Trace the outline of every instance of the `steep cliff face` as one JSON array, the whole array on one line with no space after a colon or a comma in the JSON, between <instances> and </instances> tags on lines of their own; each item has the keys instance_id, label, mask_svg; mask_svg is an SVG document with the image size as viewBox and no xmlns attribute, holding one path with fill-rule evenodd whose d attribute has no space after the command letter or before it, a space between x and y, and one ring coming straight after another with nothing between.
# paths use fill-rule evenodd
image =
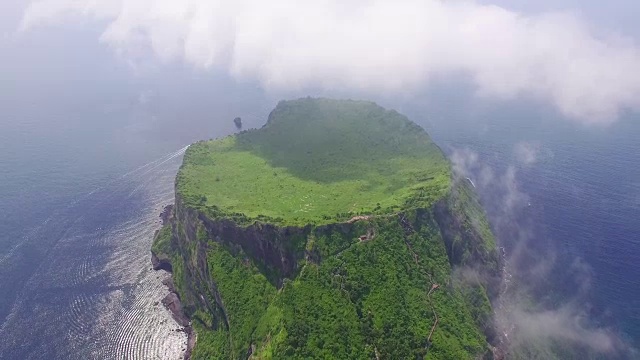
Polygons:
<instances>
[{"instance_id":1,"label":"steep cliff face","mask_svg":"<svg viewBox=\"0 0 640 360\"><path fill-rule=\"evenodd\" d=\"M193 358L274 358L474 358L491 355L492 324L490 299L499 273L495 242L478 201L466 181L452 181L447 162L423 131L394 112L387 112L370 103L306 99L279 104L264 129L236 137L232 149L227 144L203 143L188 152L176 183L176 203L169 221L158 234L153 257L170 260L175 286L199 336ZM313 118L313 123L284 123L288 134L301 137L296 149L305 155L297 159L279 151L278 142L271 138L281 132L277 123L288 116ZM357 163L355 173L335 171L325 154L337 148ZM479 281L469 282L453 274L458 267L477 273ZM316 165L317 176L298 171L308 162ZM234 170L208 172L217 165L223 167L229 156ZM353 149L357 154L347 153L354 138L366 137L366 141ZM245 198L245 188L253 186L262 193L249 193L261 201ZM418 151L418 167L413 162L414 152L403 158L410 150ZM242 188L233 187L247 178L252 182ZM355 185L358 192L340 194ZM393 175L385 176L389 166L395 167ZM385 145L395 153L385 157ZM263 160L253 159L257 148ZM344 128L362 130L351 135ZM236 171L227 184L223 178ZM283 183L289 187L282 191L279 185ZM252 171L262 166L258 175ZM272 192L270 199L263 193Z\"/></svg>"}]
</instances>

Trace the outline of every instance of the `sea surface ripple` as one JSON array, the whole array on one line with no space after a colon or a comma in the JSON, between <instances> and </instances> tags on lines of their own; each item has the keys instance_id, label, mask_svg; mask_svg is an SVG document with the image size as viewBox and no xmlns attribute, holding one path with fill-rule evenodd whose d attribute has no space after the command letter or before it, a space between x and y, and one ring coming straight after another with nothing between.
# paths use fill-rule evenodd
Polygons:
<instances>
[{"instance_id":1,"label":"sea surface ripple","mask_svg":"<svg viewBox=\"0 0 640 360\"><path fill-rule=\"evenodd\" d=\"M14 270L20 256L28 258L29 248L37 248L37 240L54 238L49 247L43 244L44 252L24 285L18 293L8 315L0 327L0 359L178 359L183 356L187 337L160 302L168 292L162 281L168 274L163 271L152 271L150 263L150 249L153 232L160 227L159 213L164 205L173 202L173 181L184 152L183 148L129 172L81 196L66 208L53 214L0 259L0 265ZM12 271L4 271L0 275L10 275Z\"/></svg>"}]
</instances>

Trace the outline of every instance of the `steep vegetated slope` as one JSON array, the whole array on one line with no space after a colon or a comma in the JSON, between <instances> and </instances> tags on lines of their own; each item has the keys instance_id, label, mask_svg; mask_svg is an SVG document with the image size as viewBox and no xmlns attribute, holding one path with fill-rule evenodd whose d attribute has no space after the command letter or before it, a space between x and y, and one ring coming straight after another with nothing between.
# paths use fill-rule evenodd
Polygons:
<instances>
[{"instance_id":1,"label":"steep vegetated slope","mask_svg":"<svg viewBox=\"0 0 640 360\"><path fill-rule=\"evenodd\" d=\"M421 128L393 110L388 111L370 102L305 99L280 102L263 128L216 140L198 142L189 148L176 180L176 202L170 222L157 235L153 250L156 261L170 262L175 285L198 337L192 358L213 359L298 359L321 358L356 359L468 359L491 356L492 322L490 298L496 290L499 267L495 241L476 197L466 180L456 180L442 152ZM460 272L476 274L471 282L468 276L456 276Z\"/></svg>"}]
</instances>

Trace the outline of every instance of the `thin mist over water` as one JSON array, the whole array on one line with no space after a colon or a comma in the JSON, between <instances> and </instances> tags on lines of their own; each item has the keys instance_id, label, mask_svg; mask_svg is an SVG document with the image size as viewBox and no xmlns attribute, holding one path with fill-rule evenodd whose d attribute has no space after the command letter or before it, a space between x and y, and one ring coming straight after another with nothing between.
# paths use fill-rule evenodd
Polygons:
<instances>
[{"instance_id":1,"label":"thin mist over water","mask_svg":"<svg viewBox=\"0 0 640 360\"><path fill-rule=\"evenodd\" d=\"M628 347L640 348L640 315L637 300L640 296L640 269L634 265L640 260L640 229L637 222L640 169L640 147L634 136L640 129L636 118L630 116L611 128L585 128L561 122L553 111L529 104L475 104L456 95L431 98L429 104L407 107L409 115L420 120L443 149L450 154L454 163L474 181L506 254L507 264L513 276L507 299L512 324L519 323L520 340L512 339L514 343L530 342L541 348L559 339L608 357L637 358L640 354Z\"/></svg>"},{"instance_id":2,"label":"thin mist over water","mask_svg":"<svg viewBox=\"0 0 640 360\"><path fill-rule=\"evenodd\" d=\"M451 157L455 171L476 180L476 189L481 195L504 255L503 289L494 306L501 343L511 353L526 357L554 358L563 355L572 358L591 358L596 355L614 359L624 359L633 357L632 341L619 330L619 325L604 317L601 310L592 305L594 274L593 269L579 251L570 251L554 241L544 224L544 204L536 200L537 195L525 193L523 181L518 178L522 171L511 164L502 172L493 168L476 152L466 149L452 149ZM530 155L518 160L528 166L532 164ZM516 145L516 153L520 150Z\"/></svg>"}]
</instances>

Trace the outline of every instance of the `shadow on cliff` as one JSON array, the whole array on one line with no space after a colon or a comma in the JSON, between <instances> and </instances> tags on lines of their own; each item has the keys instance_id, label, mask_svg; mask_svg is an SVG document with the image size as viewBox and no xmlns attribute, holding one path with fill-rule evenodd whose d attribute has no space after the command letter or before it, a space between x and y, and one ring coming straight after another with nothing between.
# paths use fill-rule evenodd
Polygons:
<instances>
[{"instance_id":1,"label":"shadow on cliff","mask_svg":"<svg viewBox=\"0 0 640 360\"><path fill-rule=\"evenodd\" d=\"M411 154L410 158L420 161L431 159L435 165L444 165L444 158L440 150L429 138L425 131L417 125L395 111L385 109L373 103L358 101L327 102L301 99L293 102L281 102L270 114L267 123L260 131L252 130L241 132L237 137L236 148L240 151L248 151L268 161L272 167L285 168L293 175L301 179L322 183L330 183L348 180L363 180L363 174L384 178L395 177L404 166L397 160ZM368 120L363 123L363 118Z\"/></svg>"}]
</instances>

